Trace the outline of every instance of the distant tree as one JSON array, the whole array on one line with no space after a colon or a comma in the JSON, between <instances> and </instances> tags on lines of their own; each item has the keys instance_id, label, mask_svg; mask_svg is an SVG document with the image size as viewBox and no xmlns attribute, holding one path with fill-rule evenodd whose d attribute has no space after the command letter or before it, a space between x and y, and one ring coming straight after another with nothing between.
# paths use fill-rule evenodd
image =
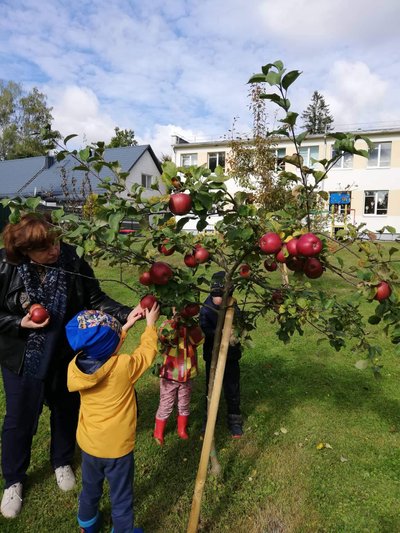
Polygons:
<instances>
[{"instance_id":1,"label":"distant tree","mask_svg":"<svg viewBox=\"0 0 400 533\"><path fill-rule=\"evenodd\" d=\"M276 138L271 137L268 131L265 101L262 96L265 89L261 84L251 84L248 95L250 99L249 107L253 120L251 137L244 137L235 133L235 124L232 129L230 144L231 151L227 159L229 168L228 173L238 184L250 192L249 201L253 201L271 210L278 210L293 203L295 199L288 187L279 180L276 170L277 165Z\"/></svg>"},{"instance_id":2,"label":"distant tree","mask_svg":"<svg viewBox=\"0 0 400 533\"><path fill-rule=\"evenodd\" d=\"M118 127L114 127L115 135L111 139L110 143L105 147L110 148L125 147L134 146L138 144L134 137L134 131L131 129L127 130L127 129L122 130Z\"/></svg>"},{"instance_id":3,"label":"distant tree","mask_svg":"<svg viewBox=\"0 0 400 533\"><path fill-rule=\"evenodd\" d=\"M162 153L161 156L161 163L164 163L168 161L172 161L172 159L171 155Z\"/></svg>"},{"instance_id":4,"label":"distant tree","mask_svg":"<svg viewBox=\"0 0 400 533\"><path fill-rule=\"evenodd\" d=\"M322 134L332 130L334 120L332 115L330 113L329 105L327 105L323 96L318 91L314 91L311 102L301 116L303 120L303 126L310 134Z\"/></svg>"},{"instance_id":5,"label":"distant tree","mask_svg":"<svg viewBox=\"0 0 400 533\"><path fill-rule=\"evenodd\" d=\"M35 87L27 93L20 84L13 81L4 82L0 79L0 159L14 159L41 155L45 155L47 150L46 145L39 133L54 120L51 113L52 108L47 107L46 96Z\"/></svg>"}]
</instances>

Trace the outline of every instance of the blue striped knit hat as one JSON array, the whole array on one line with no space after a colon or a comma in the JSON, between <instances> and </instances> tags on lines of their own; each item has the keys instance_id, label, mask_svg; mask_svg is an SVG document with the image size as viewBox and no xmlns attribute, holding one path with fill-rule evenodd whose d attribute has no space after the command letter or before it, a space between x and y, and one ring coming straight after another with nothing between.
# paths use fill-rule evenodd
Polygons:
<instances>
[{"instance_id":1,"label":"blue striped knit hat","mask_svg":"<svg viewBox=\"0 0 400 533\"><path fill-rule=\"evenodd\" d=\"M66 333L68 341L72 348L76 352L83 351L89 358L98 360L103 359L113 354L120 341L122 326L115 318L108 314L101 311L91 310L86 310L80 312L67 323L66 328Z\"/></svg>"}]
</instances>

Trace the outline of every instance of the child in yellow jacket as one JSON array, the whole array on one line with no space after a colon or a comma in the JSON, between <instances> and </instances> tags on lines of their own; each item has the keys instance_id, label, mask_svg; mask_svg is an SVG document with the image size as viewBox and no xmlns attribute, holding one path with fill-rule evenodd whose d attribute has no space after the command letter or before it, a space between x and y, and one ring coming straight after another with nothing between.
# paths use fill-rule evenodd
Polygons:
<instances>
[{"instance_id":1,"label":"child in yellow jacket","mask_svg":"<svg viewBox=\"0 0 400 533\"><path fill-rule=\"evenodd\" d=\"M133 496L134 450L137 418L137 409L134 386L139 377L151 366L157 352L157 332L155 324L159 316L159 307L156 303L150 311L141 309L123 327L115 318L101 311L88 310L78 313L66 326L67 338L72 348L78 353L68 366L68 387L70 391L79 391L81 398L77 436L77 441L82 451L82 490L79 498L78 523L83 533L94 533L100 530L100 521L98 506L101 497L104 478L109 481L112 509L113 531L135 531L139 533L140 529L134 528ZM144 315L148 324L142 336L139 347L131 354L117 354L129 328Z\"/></svg>"}]
</instances>

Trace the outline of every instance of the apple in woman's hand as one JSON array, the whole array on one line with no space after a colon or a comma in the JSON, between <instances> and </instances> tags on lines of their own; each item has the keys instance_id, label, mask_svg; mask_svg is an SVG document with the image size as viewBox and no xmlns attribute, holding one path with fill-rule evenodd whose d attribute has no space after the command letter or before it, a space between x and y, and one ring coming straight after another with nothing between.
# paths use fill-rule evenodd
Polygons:
<instances>
[{"instance_id":1,"label":"apple in woman's hand","mask_svg":"<svg viewBox=\"0 0 400 533\"><path fill-rule=\"evenodd\" d=\"M40 324L47 320L49 317L49 315L47 311L42 305L38 304L32 304L29 310L29 314L32 321L38 324Z\"/></svg>"}]
</instances>

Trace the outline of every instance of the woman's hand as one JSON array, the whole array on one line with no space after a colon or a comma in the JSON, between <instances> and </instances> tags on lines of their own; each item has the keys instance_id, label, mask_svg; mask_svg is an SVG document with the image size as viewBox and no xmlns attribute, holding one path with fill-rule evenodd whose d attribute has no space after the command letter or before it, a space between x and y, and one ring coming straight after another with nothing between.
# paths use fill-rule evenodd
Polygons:
<instances>
[{"instance_id":1,"label":"woman's hand","mask_svg":"<svg viewBox=\"0 0 400 533\"><path fill-rule=\"evenodd\" d=\"M137 320L141 318L144 318L145 315L144 310L139 303L130 313L128 316L127 321L127 323L130 323L135 317L136 319L133 323Z\"/></svg>"},{"instance_id":2,"label":"woman's hand","mask_svg":"<svg viewBox=\"0 0 400 533\"><path fill-rule=\"evenodd\" d=\"M49 324L50 318L49 316L45 321L41 323L37 323L33 321L32 322L31 315L28 313L22 318L20 326L23 328L30 329L40 329L45 327Z\"/></svg>"}]
</instances>

